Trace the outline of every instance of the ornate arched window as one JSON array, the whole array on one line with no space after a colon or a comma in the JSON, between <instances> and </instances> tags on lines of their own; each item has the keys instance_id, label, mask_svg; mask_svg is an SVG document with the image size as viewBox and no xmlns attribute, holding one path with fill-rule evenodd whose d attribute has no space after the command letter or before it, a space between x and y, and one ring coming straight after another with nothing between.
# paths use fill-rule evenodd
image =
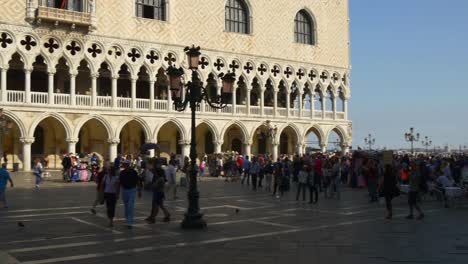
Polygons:
<instances>
[{"instance_id":1,"label":"ornate arched window","mask_svg":"<svg viewBox=\"0 0 468 264\"><path fill-rule=\"evenodd\" d=\"M244 0L227 0L225 8L225 30L229 32L234 32L246 34L250 34L249 25L249 14L247 6Z\"/></svg>"},{"instance_id":2,"label":"ornate arched window","mask_svg":"<svg viewBox=\"0 0 468 264\"><path fill-rule=\"evenodd\" d=\"M315 27L313 19L307 11L303 9L299 11L296 15L295 20L295 40L298 44L299 43L314 45L315 43Z\"/></svg>"},{"instance_id":3,"label":"ornate arched window","mask_svg":"<svg viewBox=\"0 0 468 264\"><path fill-rule=\"evenodd\" d=\"M149 19L153 19L165 21L166 19L166 0L136 0L136 16Z\"/></svg>"}]
</instances>

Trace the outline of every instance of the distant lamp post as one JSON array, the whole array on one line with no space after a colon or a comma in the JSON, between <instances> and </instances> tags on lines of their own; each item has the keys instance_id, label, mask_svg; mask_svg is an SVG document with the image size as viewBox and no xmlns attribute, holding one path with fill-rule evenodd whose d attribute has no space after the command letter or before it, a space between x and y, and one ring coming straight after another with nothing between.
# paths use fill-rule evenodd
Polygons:
<instances>
[{"instance_id":1,"label":"distant lamp post","mask_svg":"<svg viewBox=\"0 0 468 264\"><path fill-rule=\"evenodd\" d=\"M423 140L421 141L422 145L426 148L426 154L430 153L429 152L428 150L429 148L432 144L432 140L429 140L428 136L425 136Z\"/></svg>"},{"instance_id":2,"label":"distant lamp post","mask_svg":"<svg viewBox=\"0 0 468 264\"><path fill-rule=\"evenodd\" d=\"M222 94L215 97L209 96L203 85L198 75L197 71L200 61L200 47L191 46L184 49L187 55L188 67L192 71L191 76L191 80L184 86L186 87L185 94L183 94L184 85L182 83L182 77L184 73L183 69L171 66L166 70L170 80L170 88L173 102L176 110L182 113L188 106L191 110L191 142L190 153L191 165L188 195L189 205L183 221L182 220L181 227L187 229L197 229L206 227L206 223L203 218L203 216L200 212L199 203L199 193L197 187L197 176L198 168L196 162L197 157L196 146L196 110L204 99L212 108L219 109L227 107L227 99L231 97L235 80L235 73L220 74L222 81Z\"/></svg>"},{"instance_id":3,"label":"distant lamp post","mask_svg":"<svg viewBox=\"0 0 468 264\"><path fill-rule=\"evenodd\" d=\"M415 134L414 132L414 128L412 127L411 127L409 132L405 133L405 139L406 141L411 143L411 153L414 154L414 142L418 142L420 137L420 134L418 133Z\"/></svg>"},{"instance_id":4,"label":"distant lamp post","mask_svg":"<svg viewBox=\"0 0 468 264\"><path fill-rule=\"evenodd\" d=\"M4 146L4 138L7 133L12 129L13 125L13 123L9 120L7 119L3 113L3 108L0 108L0 161L2 160L4 153L3 144Z\"/></svg>"},{"instance_id":5,"label":"distant lamp post","mask_svg":"<svg viewBox=\"0 0 468 264\"><path fill-rule=\"evenodd\" d=\"M369 150L372 150L372 145L375 145L375 138L373 138L371 134L368 134L368 135L364 140L366 144L367 146L368 144Z\"/></svg>"}]
</instances>

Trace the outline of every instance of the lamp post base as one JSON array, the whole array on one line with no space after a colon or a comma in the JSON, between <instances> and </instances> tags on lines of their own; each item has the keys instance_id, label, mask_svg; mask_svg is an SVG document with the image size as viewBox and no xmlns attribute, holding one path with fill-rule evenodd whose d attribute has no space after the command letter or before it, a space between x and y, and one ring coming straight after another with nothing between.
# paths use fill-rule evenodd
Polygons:
<instances>
[{"instance_id":1,"label":"lamp post base","mask_svg":"<svg viewBox=\"0 0 468 264\"><path fill-rule=\"evenodd\" d=\"M207 227L207 224L203 218L201 217L204 215L199 213L193 214L186 213L184 219L181 224L181 227L184 229L203 229Z\"/></svg>"}]
</instances>

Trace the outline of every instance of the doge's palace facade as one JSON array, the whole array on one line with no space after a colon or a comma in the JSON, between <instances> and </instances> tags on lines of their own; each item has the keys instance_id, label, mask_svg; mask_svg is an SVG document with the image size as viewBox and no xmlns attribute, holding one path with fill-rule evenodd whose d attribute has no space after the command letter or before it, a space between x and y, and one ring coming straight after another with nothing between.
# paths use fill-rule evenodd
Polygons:
<instances>
[{"instance_id":1,"label":"doge's palace facade","mask_svg":"<svg viewBox=\"0 0 468 264\"><path fill-rule=\"evenodd\" d=\"M347 104L350 94L349 74L350 70L348 0L300 0L290 1L268 0L3 0L0 12L0 109L15 126L2 136L2 150L8 158L8 167L17 162L21 169L30 170L34 158L47 158L51 168L60 168L61 155L68 152L90 153L95 152L111 160L119 153L137 153L143 143L158 143L164 156L170 153L189 155L190 114L177 112L173 108L166 70L169 66L188 68L183 47L194 44L202 47L202 55L199 73L209 94L220 93L220 72L234 71L237 78L234 92L227 108L220 110L213 109L207 104L202 104L198 112L197 129L198 154L235 150L244 154L270 153L275 158L282 154L304 153L308 144L324 151L332 143L346 152L351 144L352 133ZM268 126L275 126L278 131L272 139L265 136ZM336 142L330 140L332 133L336 138Z\"/></svg>"}]
</instances>

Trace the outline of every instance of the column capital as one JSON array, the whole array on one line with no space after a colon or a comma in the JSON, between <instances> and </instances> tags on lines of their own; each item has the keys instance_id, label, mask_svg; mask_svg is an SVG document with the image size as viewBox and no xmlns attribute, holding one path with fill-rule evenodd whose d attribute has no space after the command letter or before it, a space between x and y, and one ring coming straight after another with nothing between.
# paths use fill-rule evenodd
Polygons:
<instances>
[{"instance_id":1,"label":"column capital","mask_svg":"<svg viewBox=\"0 0 468 264\"><path fill-rule=\"evenodd\" d=\"M115 79L115 80L120 78L119 74L112 74L111 79Z\"/></svg>"},{"instance_id":2,"label":"column capital","mask_svg":"<svg viewBox=\"0 0 468 264\"><path fill-rule=\"evenodd\" d=\"M24 144L30 144L34 143L35 139L34 137L22 137L20 138L20 142L22 142Z\"/></svg>"},{"instance_id":3,"label":"column capital","mask_svg":"<svg viewBox=\"0 0 468 264\"><path fill-rule=\"evenodd\" d=\"M154 84L156 81L156 79L152 78L150 78L149 81L150 84Z\"/></svg>"},{"instance_id":4,"label":"column capital","mask_svg":"<svg viewBox=\"0 0 468 264\"><path fill-rule=\"evenodd\" d=\"M25 67L24 70L25 73L31 73L33 71L33 67Z\"/></svg>"},{"instance_id":5,"label":"column capital","mask_svg":"<svg viewBox=\"0 0 468 264\"><path fill-rule=\"evenodd\" d=\"M179 142L177 143L184 145L190 145L191 144L189 140L179 140Z\"/></svg>"},{"instance_id":6,"label":"column capital","mask_svg":"<svg viewBox=\"0 0 468 264\"><path fill-rule=\"evenodd\" d=\"M251 146L253 144L253 140L250 140L243 142L243 144Z\"/></svg>"},{"instance_id":7,"label":"column capital","mask_svg":"<svg viewBox=\"0 0 468 264\"><path fill-rule=\"evenodd\" d=\"M55 75L56 73L56 69L54 68L50 68L52 69L48 69L47 72L49 76L51 75Z\"/></svg>"},{"instance_id":8,"label":"column capital","mask_svg":"<svg viewBox=\"0 0 468 264\"><path fill-rule=\"evenodd\" d=\"M217 144L221 145L225 142L221 140L216 141L215 139L213 142L213 144L217 145L215 144Z\"/></svg>"},{"instance_id":9,"label":"column capital","mask_svg":"<svg viewBox=\"0 0 468 264\"><path fill-rule=\"evenodd\" d=\"M92 73L90 74L91 78L95 79L99 77L99 73L95 72L96 73Z\"/></svg>"},{"instance_id":10,"label":"column capital","mask_svg":"<svg viewBox=\"0 0 468 264\"><path fill-rule=\"evenodd\" d=\"M116 138L117 139L108 139L108 143L112 145L118 145L120 143L120 139Z\"/></svg>"},{"instance_id":11,"label":"column capital","mask_svg":"<svg viewBox=\"0 0 468 264\"><path fill-rule=\"evenodd\" d=\"M68 138L67 137L66 142L70 144L74 144L78 143L79 139L77 138Z\"/></svg>"},{"instance_id":12,"label":"column capital","mask_svg":"<svg viewBox=\"0 0 468 264\"><path fill-rule=\"evenodd\" d=\"M76 70L70 70L69 73L70 77L76 77L78 75L78 71Z\"/></svg>"},{"instance_id":13,"label":"column capital","mask_svg":"<svg viewBox=\"0 0 468 264\"><path fill-rule=\"evenodd\" d=\"M0 67L0 71L3 72L7 72L9 68L9 66L7 65L1 65Z\"/></svg>"},{"instance_id":14,"label":"column capital","mask_svg":"<svg viewBox=\"0 0 468 264\"><path fill-rule=\"evenodd\" d=\"M155 139L149 139L144 142L147 144L157 144L157 140Z\"/></svg>"}]
</instances>

